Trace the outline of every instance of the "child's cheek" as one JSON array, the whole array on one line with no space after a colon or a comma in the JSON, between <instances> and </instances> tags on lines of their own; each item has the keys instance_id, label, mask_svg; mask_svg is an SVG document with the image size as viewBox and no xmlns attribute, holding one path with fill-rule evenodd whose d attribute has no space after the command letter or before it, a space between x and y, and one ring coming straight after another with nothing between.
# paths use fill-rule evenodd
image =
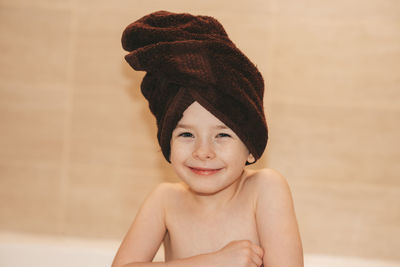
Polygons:
<instances>
[{"instance_id":1,"label":"child's cheek","mask_svg":"<svg viewBox=\"0 0 400 267\"><path fill-rule=\"evenodd\" d=\"M191 152L192 146L193 146L191 141L187 140L181 140L174 142L171 147L171 151L172 157L179 158L187 157Z\"/></svg>"}]
</instances>

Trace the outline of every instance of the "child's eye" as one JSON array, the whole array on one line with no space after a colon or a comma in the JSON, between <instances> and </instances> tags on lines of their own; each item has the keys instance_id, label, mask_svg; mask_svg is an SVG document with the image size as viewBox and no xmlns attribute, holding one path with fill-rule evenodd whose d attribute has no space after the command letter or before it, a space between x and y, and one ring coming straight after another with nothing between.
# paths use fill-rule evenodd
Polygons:
<instances>
[{"instance_id":1,"label":"child's eye","mask_svg":"<svg viewBox=\"0 0 400 267\"><path fill-rule=\"evenodd\" d=\"M193 134L189 132L185 132L181 133L177 136L181 137L185 137L185 138L189 137L193 137Z\"/></svg>"},{"instance_id":2,"label":"child's eye","mask_svg":"<svg viewBox=\"0 0 400 267\"><path fill-rule=\"evenodd\" d=\"M232 136L226 133L220 133L216 135L218 136L217 137L221 138L222 137L230 137Z\"/></svg>"}]
</instances>

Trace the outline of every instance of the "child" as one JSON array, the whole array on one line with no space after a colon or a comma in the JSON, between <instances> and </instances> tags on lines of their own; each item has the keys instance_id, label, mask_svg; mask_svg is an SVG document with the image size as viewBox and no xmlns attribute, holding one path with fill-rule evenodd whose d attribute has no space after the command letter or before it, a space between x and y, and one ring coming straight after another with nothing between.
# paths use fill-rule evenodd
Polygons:
<instances>
[{"instance_id":1,"label":"child","mask_svg":"<svg viewBox=\"0 0 400 267\"><path fill-rule=\"evenodd\" d=\"M122 42L124 49L130 52L125 58L134 69L147 72L141 84L142 93L149 102L149 106L157 121L159 142L164 156L171 164L182 182L175 184L161 183L146 199L122 243L113 262L113 267L143 266L240 267L260 266L271 267L303 267L302 247L288 183L279 173L270 169L256 171L245 169L245 165L252 164L262 155L269 137L263 109L264 83L261 75L247 57L240 52L228 37L221 24L211 17L181 14L159 11L146 16L128 26L123 33ZM163 241L165 252L165 262L152 262L154 256Z\"/></svg>"}]
</instances>

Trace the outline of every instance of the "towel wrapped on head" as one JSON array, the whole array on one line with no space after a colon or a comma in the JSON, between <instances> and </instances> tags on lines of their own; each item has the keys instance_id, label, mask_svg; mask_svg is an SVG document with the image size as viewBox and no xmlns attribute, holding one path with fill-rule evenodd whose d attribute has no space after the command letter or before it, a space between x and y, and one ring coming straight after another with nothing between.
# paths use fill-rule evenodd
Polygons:
<instances>
[{"instance_id":1,"label":"towel wrapped on head","mask_svg":"<svg viewBox=\"0 0 400 267\"><path fill-rule=\"evenodd\" d=\"M229 38L223 27L216 19L206 16L195 16L186 13L178 14L165 11L158 11L143 17L127 26L122 35L122 44L124 49L130 53L124 57L133 69L146 72L141 85L141 91L149 103L150 110L156 117L158 129L158 140L165 158L169 161L171 135L186 108L195 101L200 104L236 133L257 161L265 149L268 137L268 132L263 107L264 81L256 67L234 44Z\"/></svg>"}]
</instances>

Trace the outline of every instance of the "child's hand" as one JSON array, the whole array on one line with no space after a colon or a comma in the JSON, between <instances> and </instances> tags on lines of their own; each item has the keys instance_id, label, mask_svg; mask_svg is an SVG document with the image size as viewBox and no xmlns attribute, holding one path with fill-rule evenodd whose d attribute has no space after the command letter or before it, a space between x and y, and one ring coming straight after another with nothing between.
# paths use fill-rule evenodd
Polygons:
<instances>
[{"instance_id":1,"label":"child's hand","mask_svg":"<svg viewBox=\"0 0 400 267\"><path fill-rule=\"evenodd\" d=\"M263 263L263 249L259 246L247 240L242 240L238 241L233 241L228 244L224 247L213 254L215 262L215 266L219 266L224 267L228 266L235 267L260 267Z\"/></svg>"}]
</instances>

